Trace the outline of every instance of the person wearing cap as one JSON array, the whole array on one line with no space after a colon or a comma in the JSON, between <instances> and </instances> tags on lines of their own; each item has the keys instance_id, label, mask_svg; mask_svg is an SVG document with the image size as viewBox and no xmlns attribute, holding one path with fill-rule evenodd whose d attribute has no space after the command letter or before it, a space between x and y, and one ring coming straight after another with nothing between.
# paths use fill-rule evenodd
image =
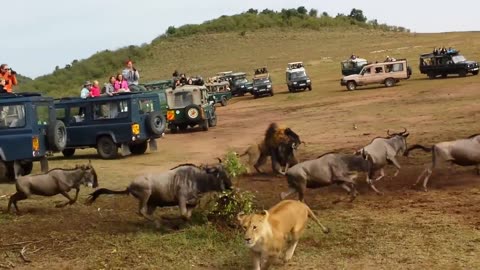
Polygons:
<instances>
[{"instance_id":1,"label":"person wearing cap","mask_svg":"<svg viewBox=\"0 0 480 270\"><path fill-rule=\"evenodd\" d=\"M133 62L130 60L129 59L126 63L126 67L122 72L123 77L127 82L129 87L132 85L138 85L140 76L138 70L133 66Z\"/></svg>"},{"instance_id":2,"label":"person wearing cap","mask_svg":"<svg viewBox=\"0 0 480 270\"><path fill-rule=\"evenodd\" d=\"M80 94L80 97L84 99L88 98L90 95L90 89L92 85L93 84L89 81L86 81L84 84Z\"/></svg>"},{"instance_id":3,"label":"person wearing cap","mask_svg":"<svg viewBox=\"0 0 480 270\"><path fill-rule=\"evenodd\" d=\"M5 84L4 88L7 92L11 93L12 91L12 87L17 84L16 72L11 70L7 64L1 64L0 67L0 78L2 78L5 80Z\"/></svg>"}]
</instances>

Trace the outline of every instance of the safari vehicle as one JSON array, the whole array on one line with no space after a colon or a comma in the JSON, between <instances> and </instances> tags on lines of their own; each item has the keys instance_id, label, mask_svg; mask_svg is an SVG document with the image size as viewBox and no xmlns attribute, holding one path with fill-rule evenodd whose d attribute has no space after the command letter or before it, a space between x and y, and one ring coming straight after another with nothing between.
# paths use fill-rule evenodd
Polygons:
<instances>
[{"instance_id":1,"label":"safari vehicle","mask_svg":"<svg viewBox=\"0 0 480 270\"><path fill-rule=\"evenodd\" d=\"M156 139L163 136L166 125L165 117L161 114L159 97L158 93L134 92L115 95L83 99L79 98L63 98L56 101L55 106L57 118L65 122L68 134L66 147L62 152L65 157L70 157L74 155L76 149L95 148L102 159L113 159L118 157L118 148L120 147L122 156L133 154L144 154L149 144L151 152L157 150Z\"/></svg>"},{"instance_id":2,"label":"safari vehicle","mask_svg":"<svg viewBox=\"0 0 480 270\"><path fill-rule=\"evenodd\" d=\"M21 93L17 94L0 94L0 181L7 180L13 180L19 175L26 175L31 173L34 161L40 161L41 169L44 172L48 171L48 162L46 156L52 152L62 151L65 147L67 135L64 123L55 119L54 99L49 97L44 97L37 93Z\"/></svg>"},{"instance_id":3,"label":"safari vehicle","mask_svg":"<svg viewBox=\"0 0 480 270\"><path fill-rule=\"evenodd\" d=\"M407 64L407 59L402 59L394 61L371 64L364 66L359 74L354 74L347 76L343 77L340 82L342 86L346 86L347 90L353 91L359 86L363 86L371 84L383 84L387 87L392 87L401 80L410 78L410 70Z\"/></svg>"},{"instance_id":4,"label":"safari vehicle","mask_svg":"<svg viewBox=\"0 0 480 270\"><path fill-rule=\"evenodd\" d=\"M171 80L158 80L154 81L152 81L142 84L139 85L143 86L146 90L150 91L153 91L164 90L168 88L171 88L173 84L173 81Z\"/></svg>"},{"instance_id":5,"label":"safari vehicle","mask_svg":"<svg viewBox=\"0 0 480 270\"><path fill-rule=\"evenodd\" d=\"M209 127L214 127L217 123L217 116L215 110L214 101L209 98L206 86L184 85L183 86L179 86L174 89L167 89L166 92L168 107L167 115L168 127L172 133L176 133L179 129L183 131L190 127L192 128L199 125L203 131L208 131Z\"/></svg>"},{"instance_id":6,"label":"safari vehicle","mask_svg":"<svg viewBox=\"0 0 480 270\"><path fill-rule=\"evenodd\" d=\"M232 95L237 96L242 96L250 92L250 94L253 88L252 84L248 81L246 73L242 72L231 73L231 81L230 86L232 93Z\"/></svg>"},{"instance_id":7,"label":"safari vehicle","mask_svg":"<svg viewBox=\"0 0 480 270\"><path fill-rule=\"evenodd\" d=\"M160 103L160 110L165 117L166 117L167 108L168 108L166 99L165 90L172 87L173 82L171 81L173 80L156 80L158 81L153 81L138 85L142 92L154 92L158 94Z\"/></svg>"},{"instance_id":8,"label":"safari vehicle","mask_svg":"<svg viewBox=\"0 0 480 270\"><path fill-rule=\"evenodd\" d=\"M204 85L206 86L209 96L216 102L214 103L219 103L223 106L226 106L228 102L232 97L232 94L229 87L229 83L225 81L221 82L215 83L208 83Z\"/></svg>"},{"instance_id":9,"label":"safari vehicle","mask_svg":"<svg viewBox=\"0 0 480 270\"><path fill-rule=\"evenodd\" d=\"M350 58L350 59L342 61L341 63L341 67L342 75L346 76L354 74L359 74L364 66L368 64L368 60L361 58L353 58L355 59Z\"/></svg>"},{"instance_id":10,"label":"safari vehicle","mask_svg":"<svg viewBox=\"0 0 480 270\"><path fill-rule=\"evenodd\" d=\"M289 92L294 92L300 89L302 90L306 90L307 89L311 91L312 90L312 86L311 81L307 74L303 64L302 62L293 62L287 64L286 73L286 81L288 88Z\"/></svg>"},{"instance_id":11,"label":"safari vehicle","mask_svg":"<svg viewBox=\"0 0 480 270\"><path fill-rule=\"evenodd\" d=\"M275 95L274 94L272 86L272 82L269 76L265 74L262 75L257 75L253 80L253 90L252 95L253 93L254 98L258 98L258 97L267 95L271 96Z\"/></svg>"},{"instance_id":12,"label":"safari vehicle","mask_svg":"<svg viewBox=\"0 0 480 270\"><path fill-rule=\"evenodd\" d=\"M465 77L469 73L474 75L478 75L479 71L479 64L474 61L467 61L465 57L459 53L459 51L454 50L446 53L439 53L435 54L431 53L427 54L422 54L420 57L420 65L419 69L422 74L426 74L430 79L435 79L438 75L444 78L451 74L457 74L461 77Z\"/></svg>"}]
</instances>

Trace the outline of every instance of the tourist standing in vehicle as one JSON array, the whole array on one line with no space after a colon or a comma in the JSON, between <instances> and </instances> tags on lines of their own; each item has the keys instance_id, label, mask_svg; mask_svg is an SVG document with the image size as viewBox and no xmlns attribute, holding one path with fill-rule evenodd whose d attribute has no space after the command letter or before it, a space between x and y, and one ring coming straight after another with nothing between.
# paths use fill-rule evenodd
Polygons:
<instances>
[{"instance_id":1,"label":"tourist standing in vehicle","mask_svg":"<svg viewBox=\"0 0 480 270\"><path fill-rule=\"evenodd\" d=\"M114 85L115 85L116 80L115 76L111 76L109 79L108 83L105 84L105 94L109 96L113 96L113 95L115 91Z\"/></svg>"},{"instance_id":2,"label":"tourist standing in vehicle","mask_svg":"<svg viewBox=\"0 0 480 270\"><path fill-rule=\"evenodd\" d=\"M90 95L90 89L92 85L93 84L89 81L86 81L84 84L80 94L80 97L84 99L88 98Z\"/></svg>"},{"instance_id":3,"label":"tourist standing in vehicle","mask_svg":"<svg viewBox=\"0 0 480 270\"><path fill-rule=\"evenodd\" d=\"M8 65L9 64L1 64L0 67L0 78L2 78L5 80L5 84L4 89L11 94L13 86L18 84L17 83L16 72L10 69Z\"/></svg>"},{"instance_id":4,"label":"tourist standing in vehicle","mask_svg":"<svg viewBox=\"0 0 480 270\"><path fill-rule=\"evenodd\" d=\"M128 86L128 82L124 79L122 74L118 73L116 79L114 86L115 92L128 92L130 91Z\"/></svg>"},{"instance_id":5,"label":"tourist standing in vehicle","mask_svg":"<svg viewBox=\"0 0 480 270\"><path fill-rule=\"evenodd\" d=\"M133 85L138 85L140 76L138 70L133 66L133 62L130 60L129 59L126 63L126 67L123 71L122 73L123 77L127 82L129 87L130 87Z\"/></svg>"},{"instance_id":6,"label":"tourist standing in vehicle","mask_svg":"<svg viewBox=\"0 0 480 270\"><path fill-rule=\"evenodd\" d=\"M5 84L6 82L4 78L0 77L0 94L3 94L8 93L6 89L5 88Z\"/></svg>"},{"instance_id":7,"label":"tourist standing in vehicle","mask_svg":"<svg viewBox=\"0 0 480 270\"><path fill-rule=\"evenodd\" d=\"M94 79L92 87L90 89L90 97L98 97L100 96L100 92L99 83L96 79L95 81Z\"/></svg>"}]
</instances>

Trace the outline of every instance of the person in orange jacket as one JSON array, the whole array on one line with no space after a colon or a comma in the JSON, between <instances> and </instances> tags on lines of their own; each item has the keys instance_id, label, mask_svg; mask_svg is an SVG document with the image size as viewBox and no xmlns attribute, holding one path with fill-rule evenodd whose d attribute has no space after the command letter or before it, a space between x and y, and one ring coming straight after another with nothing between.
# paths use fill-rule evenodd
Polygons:
<instances>
[{"instance_id":1,"label":"person in orange jacket","mask_svg":"<svg viewBox=\"0 0 480 270\"><path fill-rule=\"evenodd\" d=\"M1 64L0 67L0 78L6 79L5 80L5 84L4 88L7 92L11 93L12 91L12 87L17 84L16 72L10 69L8 65L6 64Z\"/></svg>"}]
</instances>

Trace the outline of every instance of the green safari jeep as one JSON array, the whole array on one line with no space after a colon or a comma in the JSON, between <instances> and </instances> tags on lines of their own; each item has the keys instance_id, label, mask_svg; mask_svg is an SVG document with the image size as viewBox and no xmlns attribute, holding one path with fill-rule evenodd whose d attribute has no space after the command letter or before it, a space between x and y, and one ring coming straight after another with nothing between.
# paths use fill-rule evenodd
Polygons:
<instances>
[{"instance_id":1,"label":"green safari jeep","mask_svg":"<svg viewBox=\"0 0 480 270\"><path fill-rule=\"evenodd\" d=\"M186 130L188 126L192 128L198 125L200 126L202 130L207 131L211 127L217 126L217 116L215 110L214 101L209 98L209 95L205 86L190 85L182 85L184 86L179 86L174 89L167 89L166 94L168 107L167 114L167 119L168 127L172 133L176 133L179 130Z\"/></svg>"},{"instance_id":2,"label":"green safari jeep","mask_svg":"<svg viewBox=\"0 0 480 270\"><path fill-rule=\"evenodd\" d=\"M229 83L227 81L223 81L221 82L207 83L206 85L209 96L216 102L214 103L219 103L223 106L226 106L228 102L232 97L232 94L229 87Z\"/></svg>"}]
</instances>

